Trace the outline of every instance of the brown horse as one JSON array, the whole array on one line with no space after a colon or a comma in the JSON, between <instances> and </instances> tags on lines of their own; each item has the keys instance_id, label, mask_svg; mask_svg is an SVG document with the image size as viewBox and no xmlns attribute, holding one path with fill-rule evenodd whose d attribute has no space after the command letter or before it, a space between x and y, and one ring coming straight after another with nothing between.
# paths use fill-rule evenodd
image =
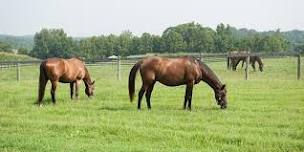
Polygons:
<instances>
[{"instance_id":1,"label":"brown horse","mask_svg":"<svg viewBox=\"0 0 304 152\"><path fill-rule=\"evenodd\" d=\"M198 84L201 80L207 83L214 91L218 106L219 104L223 110L227 105L226 92L225 85L222 84L217 77L210 68L199 60L193 57L168 58L154 57L149 57L144 59L137 62L133 67L130 72L129 77L129 85L128 83L130 101L132 101L134 96L135 88L135 79L137 71L140 70L141 77L143 83L138 95L138 109L142 108L141 107L141 100L145 91L146 100L148 109L151 109L150 98L153 90L154 84L158 81L164 85L171 86L186 85L186 91L184 99L184 108L185 110L188 101L188 109L191 110L192 92L194 84Z\"/></svg>"},{"instance_id":2,"label":"brown horse","mask_svg":"<svg viewBox=\"0 0 304 152\"><path fill-rule=\"evenodd\" d=\"M235 54L237 55L230 56L228 57L228 61L230 60L233 72L234 71L236 71L236 69L239 63L242 61L242 69L244 65L244 64L246 61L247 55L243 54ZM259 69L262 73L263 69L263 65L264 66L262 61L260 57L256 55L250 55L250 59L249 62L251 65L254 71L256 71L255 63L257 62L259 65Z\"/></svg>"},{"instance_id":3,"label":"brown horse","mask_svg":"<svg viewBox=\"0 0 304 152\"><path fill-rule=\"evenodd\" d=\"M94 83L95 81L92 82L89 74L87 69L82 61L77 58L66 59L58 58L50 58L43 61L40 66L39 86L38 99L37 104L41 105L41 102L44 96L45 88L48 81L49 80L50 80L52 85L51 90L52 101L55 105L56 102L55 93L58 83L59 82L66 83L70 83L70 96L72 100L73 98L74 88L74 84L76 85L75 90L76 94L75 95L78 100L79 90L79 86L82 79L86 87L85 92L89 98L91 95L92 97L94 88Z\"/></svg>"}]
</instances>

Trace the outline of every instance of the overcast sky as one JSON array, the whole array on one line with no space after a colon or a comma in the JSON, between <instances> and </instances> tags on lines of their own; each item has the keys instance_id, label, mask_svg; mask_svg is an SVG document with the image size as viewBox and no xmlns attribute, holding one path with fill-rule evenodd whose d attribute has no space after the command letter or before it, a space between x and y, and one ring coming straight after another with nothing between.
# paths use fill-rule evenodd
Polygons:
<instances>
[{"instance_id":1,"label":"overcast sky","mask_svg":"<svg viewBox=\"0 0 304 152\"><path fill-rule=\"evenodd\" d=\"M33 34L40 31L43 28L62 28L71 36L88 36L106 34L118 34L123 31L128 30L138 35L144 32L156 34L161 34L167 27L194 21L203 25L214 28L220 23L229 24L238 28L248 28L255 29L259 31L272 30L279 28L283 31L295 29L304 30L304 0L81 0L0 0L0 34L24 35Z\"/></svg>"}]
</instances>

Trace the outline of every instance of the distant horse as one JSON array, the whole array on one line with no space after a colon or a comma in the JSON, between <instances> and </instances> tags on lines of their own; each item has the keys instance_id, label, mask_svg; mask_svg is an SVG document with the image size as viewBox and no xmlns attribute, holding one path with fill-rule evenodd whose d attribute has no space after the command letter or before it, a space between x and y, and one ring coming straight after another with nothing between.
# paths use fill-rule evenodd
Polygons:
<instances>
[{"instance_id":1,"label":"distant horse","mask_svg":"<svg viewBox=\"0 0 304 152\"><path fill-rule=\"evenodd\" d=\"M73 98L74 88L74 84L76 85L75 90L76 94L75 95L78 100L79 90L79 86L82 79L86 87L85 92L89 98L91 95L92 97L94 88L94 83L95 81L92 82L88 71L83 62L77 58L66 59L58 58L50 58L43 61L40 66L39 86L38 99L37 104L41 105L41 102L44 96L45 88L48 81L49 80L50 80L52 85L51 90L52 101L55 105L56 102L55 93L58 83L59 82L66 83L70 83L70 96L72 100Z\"/></svg>"},{"instance_id":2,"label":"distant horse","mask_svg":"<svg viewBox=\"0 0 304 152\"><path fill-rule=\"evenodd\" d=\"M141 77L143 83L138 95L138 109L142 108L141 107L141 101L144 93L145 93L147 105L148 109L151 109L150 98L153 90L154 84L158 81L164 85L171 86L186 85L186 91L184 99L184 104L183 108L185 109L188 101L188 109L191 110L192 92L194 84L198 84L201 80L207 83L214 91L218 106L219 104L223 110L227 107L226 90L225 85L222 84L214 73L207 65L203 63L199 60L193 57L168 58L154 57L149 57L144 59L137 62L133 67L130 72L129 77L129 81L128 85L130 101L132 101L134 96L135 88L135 79L137 71L140 70Z\"/></svg>"},{"instance_id":3,"label":"distant horse","mask_svg":"<svg viewBox=\"0 0 304 152\"><path fill-rule=\"evenodd\" d=\"M237 54L235 55L230 56L229 55L228 60L230 60L233 72L234 71L236 71L236 69L239 63L242 61L242 69L244 65L244 62L246 62L247 55L243 54ZM255 63L257 62L259 65L259 69L262 73L263 69L263 63L260 57L256 55L250 55L250 59L249 62L251 65L254 71L256 71Z\"/></svg>"}]
</instances>

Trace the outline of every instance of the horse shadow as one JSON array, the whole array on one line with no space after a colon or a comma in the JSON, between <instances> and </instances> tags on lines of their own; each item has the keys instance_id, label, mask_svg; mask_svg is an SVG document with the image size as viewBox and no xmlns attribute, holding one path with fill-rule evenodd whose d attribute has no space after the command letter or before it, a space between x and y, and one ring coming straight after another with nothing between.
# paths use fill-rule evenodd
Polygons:
<instances>
[{"instance_id":1,"label":"horse shadow","mask_svg":"<svg viewBox=\"0 0 304 152\"><path fill-rule=\"evenodd\" d=\"M107 106L103 106L96 109L98 110L113 111L132 111L132 108L128 107L115 107Z\"/></svg>"},{"instance_id":2,"label":"horse shadow","mask_svg":"<svg viewBox=\"0 0 304 152\"><path fill-rule=\"evenodd\" d=\"M44 105L48 105L53 104L52 99L50 98L45 98L42 103ZM38 102L36 101L32 104L37 105L38 105Z\"/></svg>"}]
</instances>

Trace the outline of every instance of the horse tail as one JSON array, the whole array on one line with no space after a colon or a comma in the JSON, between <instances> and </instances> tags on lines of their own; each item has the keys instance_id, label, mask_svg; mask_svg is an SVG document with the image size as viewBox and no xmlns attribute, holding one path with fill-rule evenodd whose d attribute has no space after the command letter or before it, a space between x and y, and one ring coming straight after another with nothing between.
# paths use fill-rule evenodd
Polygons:
<instances>
[{"instance_id":1,"label":"horse tail","mask_svg":"<svg viewBox=\"0 0 304 152\"><path fill-rule=\"evenodd\" d=\"M133 101L135 89L135 82L136 74L140 67L142 63L142 61L140 61L136 63L132 68L129 74L129 79L128 86L130 101L131 102Z\"/></svg>"},{"instance_id":2,"label":"horse tail","mask_svg":"<svg viewBox=\"0 0 304 152\"><path fill-rule=\"evenodd\" d=\"M39 84L38 97L38 99L37 103L40 104L42 99L43 99L45 91L46 84L48 79L47 78L47 74L45 70L46 70L45 67L46 69L45 65L46 67L46 61L43 61L40 66Z\"/></svg>"}]
</instances>

